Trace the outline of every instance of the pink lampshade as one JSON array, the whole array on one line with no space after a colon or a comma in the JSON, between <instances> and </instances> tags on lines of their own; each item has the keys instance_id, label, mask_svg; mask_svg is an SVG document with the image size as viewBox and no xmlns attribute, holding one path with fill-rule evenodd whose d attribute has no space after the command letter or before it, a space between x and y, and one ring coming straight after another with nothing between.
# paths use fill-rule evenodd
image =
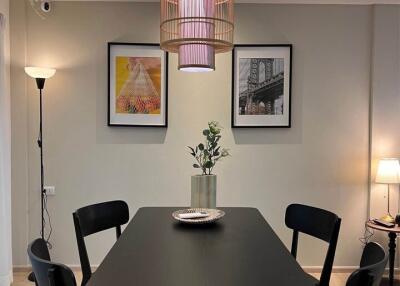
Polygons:
<instances>
[{"instance_id":1,"label":"pink lampshade","mask_svg":"<svg viewBox=\"0 0 400 286\"><path fill-rule=\"evenodd\" d=\"M178 57L179 61L178 66L179 70L196 72L201 71L209 71L215 69L215 53L224 52L231 50L233 46L233 0L161 0L161 48L167 51L178 53Z\"/></svg>"},{"instance_id":2,"label":"pink lampshade","mask_svg":"<svg viewBox=\"0 0 400 286\"><path fill-rule=\"evenodd\" d=\"M215 0L199 0L195 1L191 0L180 0L179 4L179 16L185 19L180 23L179 30L181 38L191 39L202 38L214 38L214 24L206 18L211 18L214 14ZM186 44L179 46L179 61L178 68L179 70L196 72L215 70L215 59L214 48L208 44L198 43L194 44ZM201 21L195 21L193 20L198 17L201 17L205 19Z\"/></svg>"},{"instance_id":3,"label":"pink lampshade","mask_svg":"<svg viewBox=\"0 0 400 286\"><path fill-rule=\"evenodd\" d=\"M212 46L205 44L186 44L188 45L183 45L179 47L178 65L178 69L183 71L194 72L201 72L210 71L215 69L215 56L214 49Z\"/></svg>"}]
</instances>

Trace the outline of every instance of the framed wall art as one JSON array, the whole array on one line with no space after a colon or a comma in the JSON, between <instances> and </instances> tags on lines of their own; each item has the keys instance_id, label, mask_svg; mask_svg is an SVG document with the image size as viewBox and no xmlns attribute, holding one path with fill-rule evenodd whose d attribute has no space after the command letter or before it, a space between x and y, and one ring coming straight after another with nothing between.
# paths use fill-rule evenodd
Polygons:
<instances>
[{"instance_id":1,"label":"framed wall art","mask_svg":"<svg viewBox=\"0 0 400 286\"><path fill-rule=\"evenodd\" d=\"M291 126L291 79L292 45L286 44L284 45L235 45L233 50L232 67L232 127L243 128L264 127L287 128Z\"/></svg>"},{"instance_id":2,"label":"framed wall art","mask_svg":"<svg viewBox=\"0 0 400 286\"><path fill-rule=\"evenodd\" d=\"M166 127L168 118L167 114L168 110L168 53L161 50L158 44L113 43L108 43L108 126L129 126Z\"/></svg>"}]
</instances>

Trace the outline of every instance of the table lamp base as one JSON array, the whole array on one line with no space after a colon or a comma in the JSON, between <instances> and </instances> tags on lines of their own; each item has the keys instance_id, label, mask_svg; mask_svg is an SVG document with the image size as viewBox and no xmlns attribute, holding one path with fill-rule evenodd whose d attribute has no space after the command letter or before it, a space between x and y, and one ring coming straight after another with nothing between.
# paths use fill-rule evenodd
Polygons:
<instances>
[{"instance_id":1,"label":"table lamp base","mask_svg":"<svg viewBox=\"0 0 400 286\"><path fill-rule=\"evenodd\" d=\"M394 217L392 217L389 213L384 216L379 219L389 223L394 223L395 221Z\"/></svg>"}]
</instances>

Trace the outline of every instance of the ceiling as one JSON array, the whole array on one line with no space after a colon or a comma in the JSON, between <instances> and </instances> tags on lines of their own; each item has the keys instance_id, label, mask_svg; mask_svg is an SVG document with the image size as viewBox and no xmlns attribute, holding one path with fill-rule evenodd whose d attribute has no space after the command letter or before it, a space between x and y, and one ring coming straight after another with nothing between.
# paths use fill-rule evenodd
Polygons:
<instances>
[{"instance_id":1,"label":"ceiling","mask_svg":"<svg viewBox=\"0 0 400 286\"><path fill-rule=\"evenodd\" d=\"M235 3L260 3L283 4L356 4L360 5L377 4L400 4L400 0L235 0ZM159 2L159 0L103 0L110 2ZM100 1L98 0L62 0L65 1Z\"/></svg>"}]
</instances>

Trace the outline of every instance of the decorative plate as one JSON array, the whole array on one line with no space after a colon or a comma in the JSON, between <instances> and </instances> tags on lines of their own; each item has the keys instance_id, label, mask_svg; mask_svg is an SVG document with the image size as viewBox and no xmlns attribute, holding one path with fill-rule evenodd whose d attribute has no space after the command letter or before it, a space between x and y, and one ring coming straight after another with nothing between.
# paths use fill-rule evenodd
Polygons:
<instances>
[{"instance_id":1,"label":"decorative plate","mask_svg":"<svg viewBox=\"0 0 400 286\"><path fill-rule=\"evenodd\" d=\"M205 224L214 222L218 220L224 216L225 212L221 210L216 209L196 208L193 208L189 209L179 210L172 213L173 218L181 222L189 224ZM209 214L207 217L197 218L188 219L182 218L178 214L193 213L195 212L206 212Z\"/></svg>"}]
</instances>

